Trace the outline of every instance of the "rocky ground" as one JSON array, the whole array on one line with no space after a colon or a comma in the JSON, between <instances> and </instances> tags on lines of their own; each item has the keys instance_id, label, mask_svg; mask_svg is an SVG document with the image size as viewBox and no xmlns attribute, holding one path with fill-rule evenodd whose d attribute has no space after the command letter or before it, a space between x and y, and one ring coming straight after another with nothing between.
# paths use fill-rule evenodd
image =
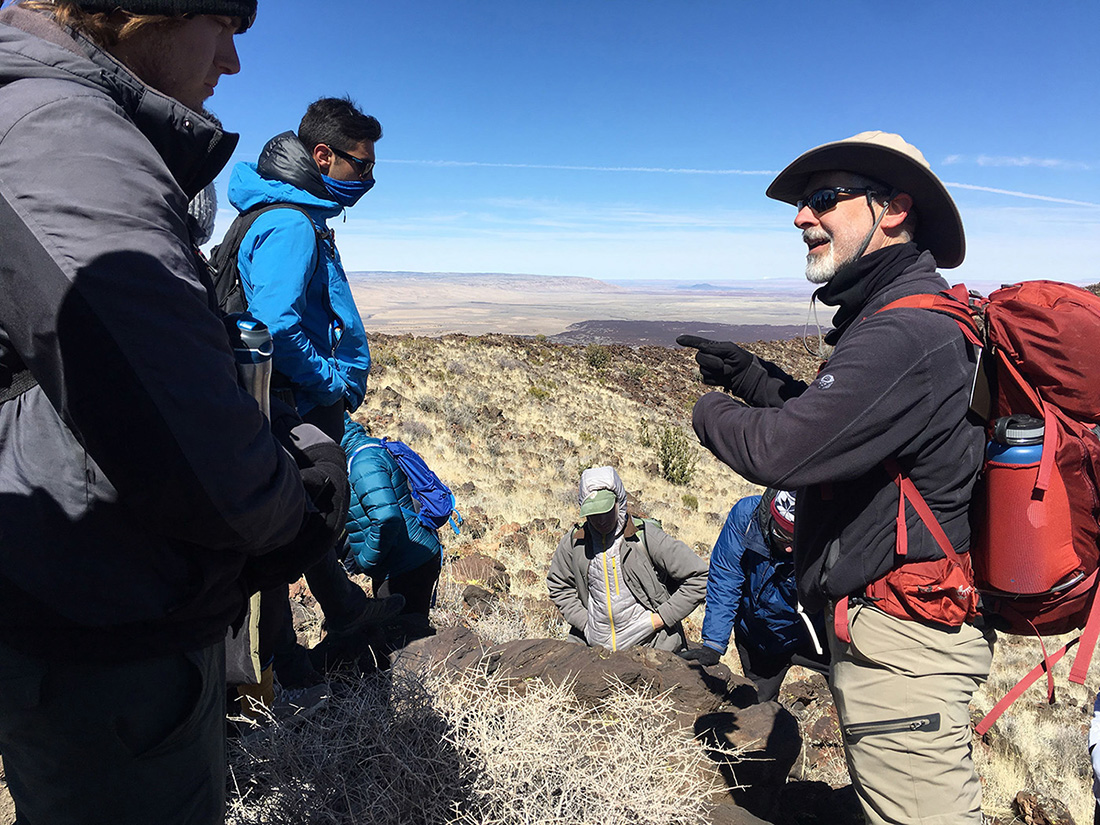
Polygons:
<instances>
[{"instance_id":1,"label":"rocky ground","mask_svg":"<svg viewBox=\"0 0 1100 825\"><path fill-rule=\"evenodd\" d=\"M561 623L545 594L543 575L557 540L575 517L575 484L581 468L607 462L619 468L637 510L662 520L663 525L706 556L729 507L738 498L755 490L694 445L695 471L687 485L665 481L651 435L656 427L671 426L690 435L690 407L707 388L699 383L692 352L678 348L615 345L562 346L537 338L450 335L437 339L373 336L383 367L376 376L362 416L377 433L397 434L421 450L453 486L472 519L468 533L447 539L447 552L458 565L469 552L490 559L510 581L483 619L471 620L461 595L474 579L461 572L449 578L463 607L440 612L438 623L469 623L491 643L560 635ZM984 738L975 740L975 751L986 788L987 814L1007 824L1017 815L1016 794L1029 790L1039 799L1063 799L1081 823L1091 814L1089 766L1083 743L1098 679L1083 687L1066 684L1066 675L1059 665L1059 701L1051 707L1038 694L1025 696ZM831 795L848 785L835 718L822 680L807 673L795 673L780 698L784 708L799 721L802 747L788 780L807 804L794 821L809 821L826 808L834 818L845 808ZM1006 637L998 645L993 677L973 703L976 720L1042 657L1037 642ZM800 341L746 343L747 348L810 381L819 366ZM701 611L687 623L697 639ZM736 672L736 659L723 660Z\"/></svg>"}]
</instances>

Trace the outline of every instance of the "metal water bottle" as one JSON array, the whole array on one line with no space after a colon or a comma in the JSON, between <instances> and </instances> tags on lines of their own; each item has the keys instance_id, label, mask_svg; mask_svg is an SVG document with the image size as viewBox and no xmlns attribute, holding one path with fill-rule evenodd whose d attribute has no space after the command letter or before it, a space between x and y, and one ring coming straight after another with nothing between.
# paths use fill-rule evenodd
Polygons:
<instances>
[{"instance_id":1,"label":"metal water bottle","mask_svg":"<svg viewBox=\"0 0 1100 825\"><path fill-rule=\"evenodd\" d=\"M987 445L986 456L987 460L1012 465L1020 465L1038 463L1042 456L1045 427L1042 419L1026 414L1016 414L998 419L995 424L993 438Z\"/></svg>"},{"instance_id":2,"label":"metal water bottle","mask_svg":"<svg viewBox=\"0 0 1100 825\"><path fill-rule=\"evenodd\" d=\"M1014 414L997 420L987 448L984 470L985 516L974 559L976 570L991 589L1012 595L1036 595L1053 591L1070 582L1078 566L1078 558L1074 550L1069 501L1060 473L1052 466L1045 490L1039 483L1040 467L1043 463L1045 427L1042 419L1026 414ZM1053 451L1056 447L1048 441L1046 448Z\"/></svg>"},{"instance_id":3,"label":"metal water bottle","mask_svg":"<svg viewBox=\"0 0 1100 825\"><path fill-rule=\"evenodd\" d=\"M239 383L257 402L265 417L270 418L270 386L272 370L273 341L267 326L247 312L228 315L223 319L230 338L230 342L235 356Z\"/></svg>"}]
</instances>

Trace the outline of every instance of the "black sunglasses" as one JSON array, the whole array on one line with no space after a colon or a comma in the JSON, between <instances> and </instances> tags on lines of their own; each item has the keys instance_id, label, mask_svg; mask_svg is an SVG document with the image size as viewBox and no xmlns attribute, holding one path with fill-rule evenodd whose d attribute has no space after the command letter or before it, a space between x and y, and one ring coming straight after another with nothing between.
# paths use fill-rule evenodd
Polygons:
<instances>
[{"instance_id":1,"label":"black sunglasses","mask_svg":"<svg viewBox=\"0 0 1100 825\"><path fill-rule=\"evenodd\" d=\"M866 195L870 206L873 196L878 194L877 190L869 188L851 188L838 186L819 189L797 201L796 206L799 211L806 206L818 214L829 211L836 206L841 196L852 197L862 194Z\"/></svg>"},{"instance_id":2,"label":"black sunglasses","mask_svg":"<svg viewBox=\"0 0 1100 825\"><path fill-rule=\"evenodd\" d=\"M366 179L371 173L375 165L375 161L370 159L365 159L359 158L335 148L336 147L329 146L332 152L339 157L352 164L356 171L360 179Z\"/></svg>"}]
</instances>

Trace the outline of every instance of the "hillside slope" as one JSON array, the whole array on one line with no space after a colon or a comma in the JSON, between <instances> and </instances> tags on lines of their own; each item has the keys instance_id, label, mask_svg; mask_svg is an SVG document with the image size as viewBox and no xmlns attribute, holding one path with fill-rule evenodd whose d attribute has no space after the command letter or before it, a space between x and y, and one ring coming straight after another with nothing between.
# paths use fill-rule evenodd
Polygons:
<instances>
[{"instance_id":1,"label":"hillside slope","mask_svg":"<svg viewBox=\"0 0 1100 825\"><path fill-rule=\"evenodd\" d=\"M563 622L546 599L544 575L559 537L577 517L576 487L580 472L590 465L611 464L620 471L635 510L660 519L667 530L706 556L732 503L758 490L700 448L690 428L691 406L707 388L700 382L691 351L658 347L576 346L498 335L431 338L371 335L375 363L365 404L357 414L375 433L407 440L456 490L459 508L470 522L460 537L444 531L445 551L451 559L480 552L501 561L512 582L512 594L477 631L494 640L561 635ZM1011 822L1010 803L1018 791L1029 788L1063 799L1081 823L1091 816L1090 768L1085 746L1093 698L1100 683L1095 666L1086 687L1067 684L1068 658L1056 667L1059 701L1051 706L1035 687L974 747L986 793L986 812ZM998 641L991 680L978 694L971 709L977 720L1027 671L1043 659L1037 641L1004 636ZM682 433L686 455L697 460L694 476L687 485L674 485L662 477L656 437L664 426ZM798 341L745 345L808 381L819 366ZM463 582L444 575L437 623L470 621L455 608ZM688 633L698 640L702 610L688 620ZM831 783L847 781L841 777L822 777ZM723 660L736 669L736 656Z\"/></svg>"}]
</instances>

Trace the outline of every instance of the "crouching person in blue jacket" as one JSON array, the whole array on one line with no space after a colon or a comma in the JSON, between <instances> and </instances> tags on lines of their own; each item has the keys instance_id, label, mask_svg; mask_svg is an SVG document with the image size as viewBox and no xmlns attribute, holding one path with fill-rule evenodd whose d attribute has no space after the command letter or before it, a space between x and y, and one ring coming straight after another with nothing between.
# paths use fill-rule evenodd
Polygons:
<instances>
[{"instance_id":1,"label":"crouching person in blue jacket","mask_svg":"<svg viewBox=\"0 0 1100 825\"><path fill-rule=\"evenodd\" d=\"M347 456L351 495L347 524L349 549L345 563L355 571L369 575L377 599L400 593L406 600L400 624L407 637L413 634L423 635L430 631L428 617L441 567L441 544L436 531L425 526L417 517L405 474L380 439L369 436L362 426L345 415L345 429L342 445Z\"/></svg>"},{"instance_id":2,"label":"crouching person in blue jacket","mask_svg":"<svg viewBox=\"0 0 1100 825\"><path fill-rule=\"evenodd\" d=\"M775 699L789 667L794 663L827 674L829 658L821 613L809 617L798 605L791 548L794 528L794 493L770 489L762 496L750 496L739 500L731 510L710 556L705 615L702 629L703 647L684 651L679 655L706 665L715 664L726 651L733 633L744 675L755 684L760 702Z\"/></svg>"}]
</instances>

